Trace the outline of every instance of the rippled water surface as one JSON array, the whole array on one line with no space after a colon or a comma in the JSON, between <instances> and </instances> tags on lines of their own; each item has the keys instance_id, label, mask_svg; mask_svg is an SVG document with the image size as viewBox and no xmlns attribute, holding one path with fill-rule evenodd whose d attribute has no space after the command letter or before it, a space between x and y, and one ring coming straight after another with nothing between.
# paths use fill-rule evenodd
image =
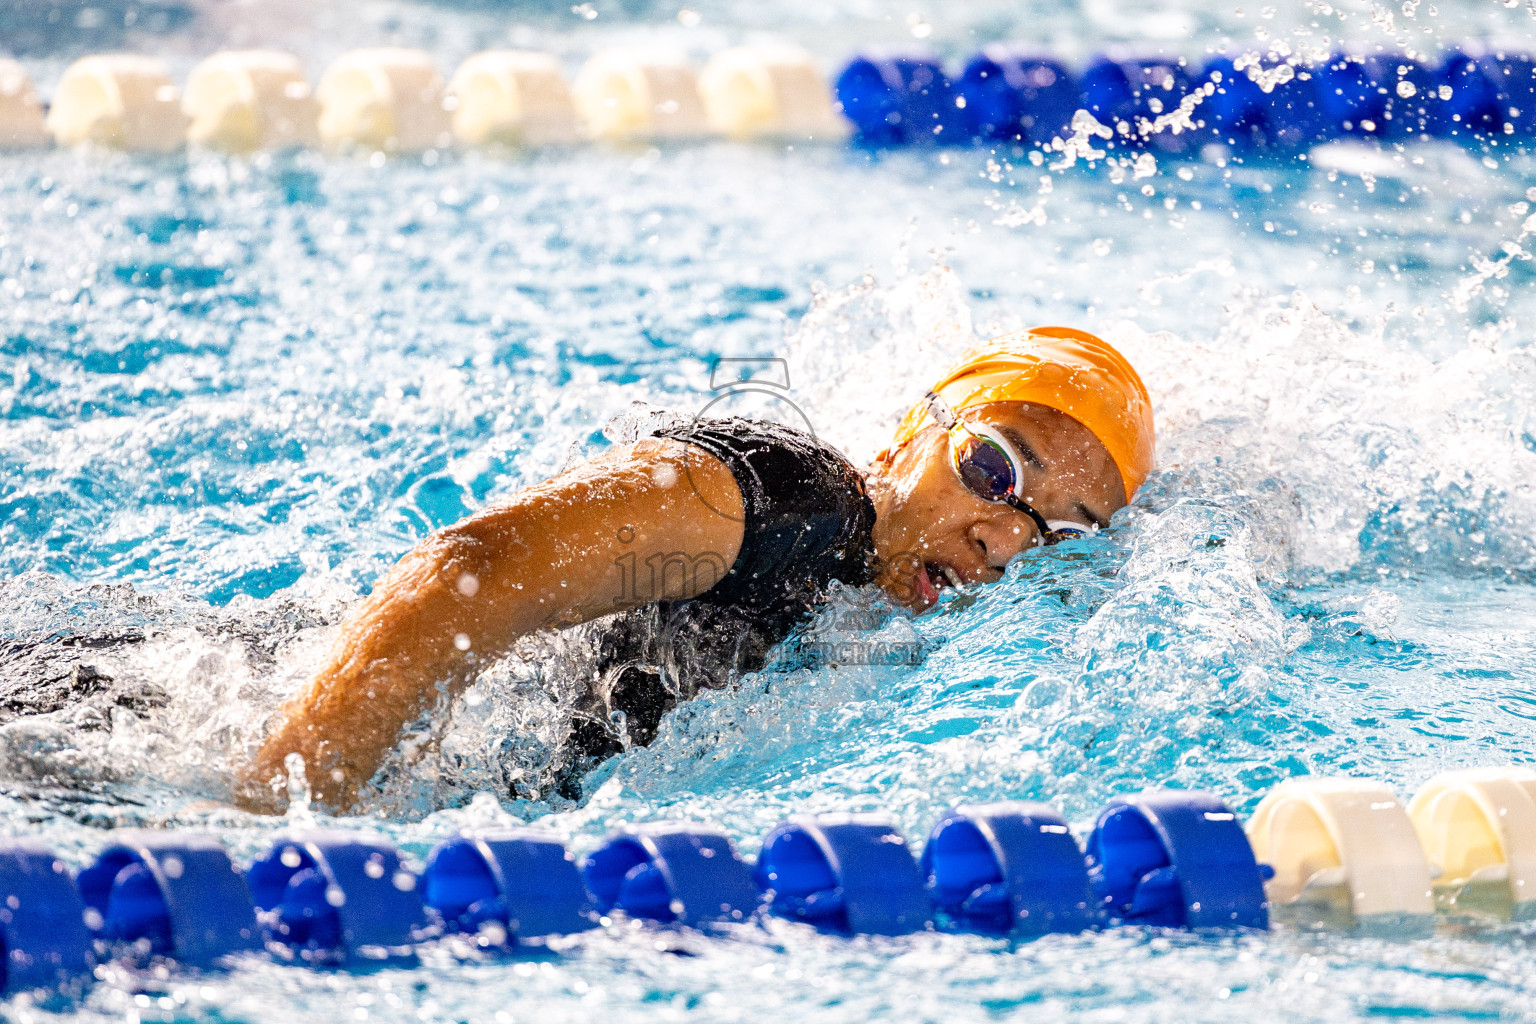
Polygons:
<instances>
[{"instance_id":1,"label":"rippled water surface","mask_svg":"<svg viewBox=\"0 0 1536 1024\"><path fill-rule=\"evenodd\" d=\"M811 638L920 645L921 665L767 670L675 710L655 743L605 764L579 803L538 797L538 767L566 720L537 684L578 664L567 644L538 645L490 673L376 782L368 814L339 824L382 831L416 859L462 824L533 820L586 851L615 823L668 816L718 823L749 853L788 811L884 808L917 840L951 801L1020 797L1052 800L1083 830L1106 798L1153 784L1214 788L1246 814L1277 781L1308 773L1363 774L1408 793L1441 769L1536 759L1536 308L1530 259L1536 158L1427 143L1384 152L1337 145L1290 164L1163 163L1149 176L1099 163L1056 169L973 149L908 155L730 145L376 161L299 155L249 161L59 153L0 156L0 639L0 822L84 866L119 824L199 826L250 858L280 824L224 808L230 765L247 755L276 704L314 669L338 620L388 565L426 533L604 448L656 407L691 413L711 402L710 363L720 356L786 359L795 402L819 433L866 461L940 366L973 338L1038 322L1070 323L1106 334L1140 367L1157 403L1159 471L1107 534L1018 559L1001 585L953 595L925 618L871 616L873 594L838 593ZM113 968L82 995L8 1013L89 1019L680 1020L1348 1020L1385 1016L1536 1020L1536 961L1528 928L1450 931L1416 941L1288 932L1222 938L1132 929L1016 945L967 936L843 940L774 920L719 937L618 926L571 940L549 955L485 961L451 945L426 951L421 969L327 974L251 960L222 973L153 976ZM1190 53L1260 30L1285 39L1410 31L1421 48L1476 32L1536 39L1524 6L1354 7L1245 11L1212 2L1143 13L1142 34L1180 17ZM775 14L747 6L704 12L712 40L775 27L834 60L843 41L921 31L949 50L1020 32L1012 7L953 16L882 5ZM366 7L362 28L311 44L314 61L390 22L397 41L429 43L448 65L499 16L485 7ZM595 29L514 7L545 39L677 33L672 9L600 8ZM1127 31L1102 3L1037 12L1062 47L1084 52Z\"/></svg>"}]
</instances>

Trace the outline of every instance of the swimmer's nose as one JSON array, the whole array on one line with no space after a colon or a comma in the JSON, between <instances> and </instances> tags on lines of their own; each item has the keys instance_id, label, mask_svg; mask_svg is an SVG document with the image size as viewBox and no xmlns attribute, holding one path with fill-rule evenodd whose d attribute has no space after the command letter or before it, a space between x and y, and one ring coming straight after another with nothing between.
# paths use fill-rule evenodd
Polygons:
<instances>
[{"instance_id":1,"label":"swimmer's nose","mask_svg":"<svg viewBox=\"0 0 1536 1024\"><path fill-rule=\"evenodd\" d=\"M974 523L969 530L969 538L987 569L999 575L1013 557L1035 544L1036 529L1032 523L1013 522L1015 516L1010 516Z\"/></svg>"}]
</instances>

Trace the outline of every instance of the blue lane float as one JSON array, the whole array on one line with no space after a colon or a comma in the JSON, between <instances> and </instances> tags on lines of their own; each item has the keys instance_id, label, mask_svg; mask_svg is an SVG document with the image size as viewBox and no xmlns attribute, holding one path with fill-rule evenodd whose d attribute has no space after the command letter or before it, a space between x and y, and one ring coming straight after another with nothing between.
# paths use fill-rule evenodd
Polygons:
<instances>
[{"instance_id":1,"label":"blue lane float","mask_svg":"<svg viewBox=\"0 0 1536 1024\"><path fill-rule=\"evenodd\" d=\"M1202 791L1151 790L1115 800L1100 814L1088 843L1089 875L1111 922L1172 927L1211 928L1268 928L1268 910L1263 875L1236 815L1215 795Z\"/></svg>"},{"instance_id":2,"label":"blue lane float","mask_svg":"<svg viewBox=\"0 0 1536 1024\"><path fill-rule=\"evenodd\" d=\"M1438 121L1436 114L1443 102L1438 92L1439 81L1435 69L1416 59L1401 54L1384 54L1374 59L1382 70L1377 78L1378 86L1387 90L1388 108L1384 138L1400 141L1418 137L1429 137Z\"/></svg>"},{"instance_id":3,"label":"blue lane float","mask_svg":"<svg viewBox=\"0 0 1536 1024\"><path fill-rule=\"evenodd\" d=\"M1437 74L1436 95L1438 99L1430 127L1431 133L1441 137L1453 138L1459 136L1484 137L1502 134L1505 113L1496 76L1497 62L1471 55L1458 49L1447 54Z\"/></svg>"},{"instance_id":4,"label":"blue lane float","mask_svg":"<svg viewBox=\"0 0 1536 1024\"><path fill-rule=\"evenodd\" d=\"M1150 130L1157 119L1176 109L1193 85L1181 60L1159 55L1108 53L1095 57L1084 70L1079 79L1083 107L1100 122L1114 131L1114 140L1118 146L1153 149L1170 155L1187 152L1194 144L1190 133Z\"/></svg>"},{"instance_id":5,"label":"blue lane float","mask_svg":"<svg viewBox=\"0 0 1536 1024\"><path fill-rule=\"evenodd\" d=\"M1313 84L1312 91L1322 119L1335 137L1369 137L1383 134L1386 128L1389 99L1386 89L1377 83L1382 71L1382 64L1339 52L1326 61L1310 68L1310 80Z\"/></svg>"},{"instance_id":6,"label":"blue lane float","mask_svg":"<svg viewBox=\"0 0 1536 1024\"><path fill-rule=\"evenodd\" d=\"M39 844L24 840L6 840L0 851L0 938L3 942L3 955L0 959L0 992L7 993L59 986L90 971L93 964L91 933L86 924L87 908L65 864Z\"/></svg>"},{"instance_id":7,"label":"blue lane float","mask_svg":"<svg viewBox=\"0 0 1536 1024\"><path fill-rule=\"evenodd\" d=\"M1268 147L1276 141L1279 127L1272 116L1270 98L1254 80L1237 68L1232 58L1218 57L1207 64L1203 75L1210 85L1210 91L1198 108L1197 115L1204 122L1205 134L1217 143L1242 149L1253 147Z\"/></svg>"},{"instance_id":8,"label":"blue lane float","mask_svg":"<svg viewBox=\"0 0 1536 1024\"><path fill-rule=\"evenodd\" d=\"M958 930L1025 936L1087 930L1094 922L1093 898L1084 856L1059 813L1044 803L1008 802L958 806L945 812L932 831L922 854L921 868L941 917Z\"/></svg>"},{"instance_id":9,"label":"blue lane float","mask_svg":"<svg viewBox=\"0 0 1536 1024\"><path fill-rule=\"evenodd\" d=\"M76 879L83 901L99 915L103 940L138 945L144 953L171 956L186 964L205 965L226 954L262 948L253 901L245 881L222 846L210 837L145 832L121 835Z\"/></svg>"},{"instance_id":10,"label":"blue lane float","mask_svg":"<svg viewBox=\"0 0 1536 1024\"><path fill-rule=\"evenodd\" d=\"M1529 55L1506 53L1491 53L1483 56L1480 61L1486 73L1494 84L1507 134L1523 140L1536 137L1536 60Z\"/></svg>"},{"instance_id":11,"label":"blue lane float","mask_svg":"<svg viewBox=\"0 0 1536 1024\"><path fill-rule=\"evenodd\" d=\"M950 81L937 58L926 54L868 54L854 58L836 79L834 90L840 110L853 125L855 142L869 147L922 146L960 144L970 140Z\"/></svg>"},{"instance_id":12,"label":"blue lane float","mask_svg":"<svg viewBox=\"0 0 1536 1024\"><path fill-rule=\"evenodd\" d=\"M450 931L489 935L499 926L507 942L580 931L595 926L592 903L574 859L560 841L528 829L468 830L436 846L429 856L422 879L425 903L439 913Z\"/></svg>"},{"instance_id":13,"label":"blue lane float","mask_svg":"<svg viewBox=\"0 0 1536 1024\"><path fill-rule=\"evenodd\" d=\"M427 937L427 919L415 876L403 868L397 851L384 841L350 833L317 831L283 838L264 856L253 863L246 874L251 894L262 914L270 941L306 957L320 960L357 958L374 960L411 955L410 945Z\"/></svg>"},{"instance_id":14,"label":"blue lane float","mask_svg":"<svg viewBox=\"0 0 1536 1024\"><path fill-rule=\"evenodd\" d=\"M961 120L965 126L964 136L975 141L1006 141L1032 146L1049 143L1051 139L1070 132L1072 119L1080 104L1078 86L1066 66L1049 56L1031 50L994 44L983 49L966 64L955 86L958 101L963 101Z\"/></svg>"},{"instance_id":15,"label":"blue lane float","mask_svg":"<svg viewBox=\"0 0 1536 1024\"><path fill-rule=\"evenodd\" d=\"M1292 78L1265 91L1247 65L1241 67L1231 57L1219 56L1206 63L1202 80L1209 93L1194 111L1194 118L1203 125L1200 136L1242 152L1261 150L1279 153L1293 153L1338 136L1332 126L1339 120L1321 99L1324 83L1315 75ZM1254 68L1255 73L1273 73L1275 68ZM1343 97L1345 90L1339 86L1337 96Z\"/></svg>"},{"instance_id":16,"label":"blue lane float","mask_svg":"<svg viewBox=\"0 0 1536 1024\"><path fill-rule=\"evenodd\" d=\"M702 827L675 823L655 823L627 827L614 834L585 860L581 873L601 913L619 910L631 917L666 923L693 925L715 922L740 922L753 915L759 901L749 868L723 833Z\"/></svg>"},{"instance_id":17,"label":"blue lane float","mask_svg":"<svg viewBox=\"0 0 1536 1024\"><path fill-rule=\"evenodd\" d=\"M766 839L753 872L757 886L768 895L771 913L834 932L888 935L906 934L926 927L931 919L932 903L907 842L884 816L862 814L794 815L775 828Z\"/></svg>"}]
</instances>

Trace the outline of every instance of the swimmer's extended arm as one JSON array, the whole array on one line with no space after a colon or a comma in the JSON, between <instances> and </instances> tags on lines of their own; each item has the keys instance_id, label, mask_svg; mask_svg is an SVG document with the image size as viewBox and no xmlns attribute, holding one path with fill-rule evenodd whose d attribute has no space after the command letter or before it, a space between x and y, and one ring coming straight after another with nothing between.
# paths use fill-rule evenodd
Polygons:
<instances>
[{"instance_id":1,"label":"swimmer's extended arm","mask_svg":"<svg viewBox=\"0 0 1536 1024\"><path fill-rule=\"evenodd\" d=\"M736 560L743 537L741 493L729 469L709 454L674 440L650 440L603 455L430 536L400 560L343 627L322 671L290 701L247 772L241 802L252 809L276 810L270 780L282 773L284 757L294 751L304 756L313 795L336 808L347 808L398 740L402 727L428 709L442 689L458 694L492 659L506 652L517 638L548 626L569 625L652 601L697 596ZM651 594L651 565L682 567L682 572L656 574L663 593Z\"/></svg>"}]
</instances>

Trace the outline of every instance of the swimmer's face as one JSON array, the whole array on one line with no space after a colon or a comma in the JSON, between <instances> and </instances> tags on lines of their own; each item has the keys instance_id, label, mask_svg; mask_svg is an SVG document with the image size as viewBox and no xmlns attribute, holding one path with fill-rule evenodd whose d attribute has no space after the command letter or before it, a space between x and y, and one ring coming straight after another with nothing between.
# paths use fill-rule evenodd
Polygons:
<instances>
[{"instance_id":1,"label":"swimmer's face","mask_svg":"<svg viewBox=\"0 0 1536 1024\"><path fill-rule=\"evenodd\" d=\"M935 604L940 589L959 583L996 582L1012 557L1037 545L1038 529L1029 516L1006 505L984 500L969 492L951 466L948 433L932 425L896 451L883 453L870 475L869 490L877 515L873 538L881 566L881 584L899 601L920 613ZM1106 448L1086 427L1061 412L1031 403L1001 402L972 407L959 415L963 421L986 423L1011 440L1026 463L1019 494L1048 520L1064 520L1105 527L1111 515L1125 504L1122 479Z\"/></svg>"}]
</instances>

